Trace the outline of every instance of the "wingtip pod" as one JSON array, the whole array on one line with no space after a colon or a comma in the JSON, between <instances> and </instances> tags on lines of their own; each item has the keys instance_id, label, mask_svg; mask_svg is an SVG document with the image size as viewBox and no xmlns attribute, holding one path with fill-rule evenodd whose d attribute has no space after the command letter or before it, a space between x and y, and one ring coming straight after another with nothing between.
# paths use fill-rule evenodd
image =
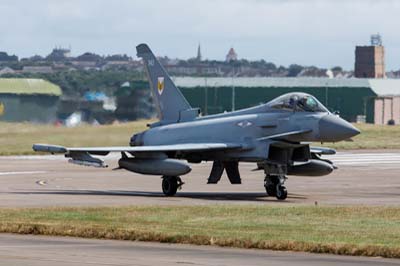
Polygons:
<instances>
[{"instance_id":1,"label":"wingtip pod","mask_svg":"<svg viewBox=\"0 0 400 266\"><path fill-rule=\"evenodd\" d=\"M32 149L36 152L40 152L57 153L66 153L67 151L67 149L65 147L56 145L38 144L34 144L32 147Z\"/></svg>"},{"instance_id":2,"label":"wingtip pod","mask_svg":"<svg viewBox=\"0 0 400 266\"><path fill-rule=\"evenodd\" d=\"M150 54L148 53L152 54L152 52L147 44L143 43L136 46L137 55L138 57L142 57L144 53L145 54Z\"/></svg>"}]
</instances>

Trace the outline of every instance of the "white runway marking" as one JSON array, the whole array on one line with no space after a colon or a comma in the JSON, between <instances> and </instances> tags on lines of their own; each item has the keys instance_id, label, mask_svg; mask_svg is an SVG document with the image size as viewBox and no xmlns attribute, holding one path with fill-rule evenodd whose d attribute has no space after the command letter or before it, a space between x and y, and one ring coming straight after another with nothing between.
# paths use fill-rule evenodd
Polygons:
<instances>
[{"instance_id":1,"label":"white runway marking","mask_svg":"<svg viewBox=\"0 0 400 266\"><path fill-rule=\"evenodd\" d=\"M39 180L35 182L37 183L36 184L40 185L41 186L46 186L48 184L47 181L48 180Z\"/></svg>"},{"instance_id":2,"label":"white runway marking","mask_svg":"<svg viewBox=\"0 0 400 266\"><path fill-rule=\"evenodd\" d=\"M61 161L66 160L65 156L63 155L24 155L20 156L16 155L18 156L2 156L2 158L7 159L20 160L18 159L29 160L38 160ZM105 156L93 156L95 157L105 159L119 159L121 156L122 155L118 152L113 152L115 153L111 153Z\"/></svg>"},{"instance_id":3,"label":"white runway marking","mask_svg":"<svg viewBox=\"0 0 400 266\"><path fill-rule=\"evenodd\" d=\"M64 159L65 161L65 157L62 155L24 155L20 156L19 155L15 156L2 156L2 158L9 159L17 160L21 159L26 160L62 160Z\"/></svg>"},{"instance_id":4,"label":"white runway marking","mask_svg":"<svg viewBox=\"0 0 400 266\"><path fill-rule=\"evenodd\" d=\"M13 175L18 175L35 174L39 174L48 173L45 171L21 171L19 172L0 172L0 176Z\"/></svg>"},{"instance_id":5,"label":"white runway marking","mask_svg":"<svg viewBox=\"0 0 400 266\"><path fill-rule=\"evenodd\" d=\"M389 165L395 165L400 167L400 153L339 153L332 156L324 156L323 158L331 160L334 164L339 166L341 165L348 166L352 165L353 166L366 166Z\"/></svg>"}]
</instances>

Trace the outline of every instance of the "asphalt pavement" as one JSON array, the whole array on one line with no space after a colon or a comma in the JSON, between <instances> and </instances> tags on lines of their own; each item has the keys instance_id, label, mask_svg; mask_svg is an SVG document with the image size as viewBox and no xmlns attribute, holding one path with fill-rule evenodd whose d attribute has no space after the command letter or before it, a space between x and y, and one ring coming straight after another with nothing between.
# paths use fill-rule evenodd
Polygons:
<instances>
[{"instance_id":1,"label":"asphalt pavement","mask_svg":"<svg viewBox=\"0 0 400 266\"><path fill-rule=\"evenodd\" d=\"M131 265L157 265L172 266L181 265L240 266L260 265L267 266L322 266L340 265L345 266L372 266L379 265L383 266L400 265L400 260L374 258L312 254L297 252L278 252L259 250L251 250L202 246L182 245L106 240L98 240L58 237L0 234L0 265L25 266L64 266L77 265L81 266L102 265L114 266Z\"/></svg>"},{"instance_id":2,"label":"asphalt pavement","mask_svg":"<svg viewBox=\"0 0 400 266\"><path fill-rule=\"evenodd\" d=\"M365 151L343 152L325 158L330 159L340 168L332 174L324 177L290 177L286 184L289 191L288 199L283 202L267 196L263 187L263 171L252 171L256 165L246 163L240 164L243 185L231 185L225 176L218 185L207 185L206 181L211 168L211 162L194 165L191 173L183 178L186 183L181 191L174 197L164 197L161 191L161 178L152 176L145 176L121 170L112 170L116 167L118 157L114 155L105 158L111 167L104 169L92 168L68 164L63 156L20 156L0 157L0 207L90 206L153 205L188 205L233 204L306 205L314 204L327 205L359 205L398 206L400 202L400 151L378 151ZM400 261L388 259L340 256L258 250L249 250L198 246L120 241L0 234L0 265L41 265L183 265L299 265L400 265Z\"/></svg>"},{"instance_id":3,"label":"asphalt pavement","mask_svg":"<svg viewBox=\"0 0 400 266\"><path fill-rule=\"evenodd\" d=\"M113 170L117 165L118 154L106 158L109 168L102 169L69 164L63 156L26 156L0 157L0 207L33 207L56 206L109 206L132 205L188 205L231 204L312 205L316 203L323 205L385 205L398 206L400 202L400 151L373 151L341 152L336 155L324 157L331 160L340 168L330 175L322 177L306 177L290 176L286 184L289 194L287 200L279 203L274 197L267 197L263 185L264 171L252 171L256 165L247 163L241 163L240 168L243 185L231 185L224 174L219 184L213 185L206 184L211 168L211 163L194 164L192 172L182 178L185 184L175 197L164 197L161 191L161 178L157 176L146 176L129 172L124 170Z\"/></svg>"}]
</instances>

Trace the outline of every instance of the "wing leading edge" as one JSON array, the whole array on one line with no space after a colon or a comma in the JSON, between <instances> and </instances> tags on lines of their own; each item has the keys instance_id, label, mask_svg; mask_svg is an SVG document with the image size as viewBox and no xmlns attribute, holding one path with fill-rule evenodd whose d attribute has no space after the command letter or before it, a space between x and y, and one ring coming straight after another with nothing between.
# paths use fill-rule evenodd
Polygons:
<instances>
[{"instance_id":1,"label":"wing leading edge","mask_svg":"<svg viewBox=\"0 0 400 266\"><path fill-rule=\"evenodd\" d=\"M162 145L152 146L125 146L103 147L74 147L72 148L55 145L43 144L34 144L32 148L37 152L46 152L54 154L65 154L65 157L70 158L69 162L81 165L99 167L107 167L103 160L90 155L97 155L104 156L112 152L121 152L124 157L124 152L128 152L135 156L140 154L144 157L147 152L149 156L156 154L162 154L166 152L199 152L223 150L234 149L238 149L242 148L242 144L228 143L187 143L185 144Z\"/></svg>"},{"instance_id":2,"label":"wing leading edge","mask_svg":"<svg viewBox=\"0 0 400 266\"><path fill-rule=\"evenodd\" d=\"M93 154L102 155L106 155L111 152L129 152L134 153L157 152L161 152L180 151L185 152L208 151L214 150L237 149L242 148L242 144L230 143L187 143L185 144L162 145L150 146L125 146L103 147L65 147L56 145L42 144L34 144L32 148L37 152L60 153L64 154L74 152L87 152Z\"/></svg>"}]
</instances>

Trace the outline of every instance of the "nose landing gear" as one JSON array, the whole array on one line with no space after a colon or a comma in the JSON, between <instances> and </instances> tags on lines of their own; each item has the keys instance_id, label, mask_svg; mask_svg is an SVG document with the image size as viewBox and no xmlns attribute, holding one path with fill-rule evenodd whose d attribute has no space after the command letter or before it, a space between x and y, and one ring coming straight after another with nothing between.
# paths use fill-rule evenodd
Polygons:
<instances>
[{"instance_id":1,"label":"nose landing gear","mask_svg":"<svg viewBox=\"0 0 400 266\"><path fill-rule=\"evenodd\" d=\"M162 179L162 189L165 196L174 196L179 188L180 190L181 188L184 183L179 176L163 176Z\"/></svg>"},{"instance_id":2,"label":"nose landing gear","mask_svg":"<svg viewBox=\"0 0 400 266\"><path fill-rule=\"evenodd\" d=\"M286 176L282 175L274 175L266 174L264 181L264 186L268 195L270 196L274 196L279 200L285 200L287 197L287 190L285 186L284 185L285 179L286 181Z\"/></svg>"}]
</instances>

